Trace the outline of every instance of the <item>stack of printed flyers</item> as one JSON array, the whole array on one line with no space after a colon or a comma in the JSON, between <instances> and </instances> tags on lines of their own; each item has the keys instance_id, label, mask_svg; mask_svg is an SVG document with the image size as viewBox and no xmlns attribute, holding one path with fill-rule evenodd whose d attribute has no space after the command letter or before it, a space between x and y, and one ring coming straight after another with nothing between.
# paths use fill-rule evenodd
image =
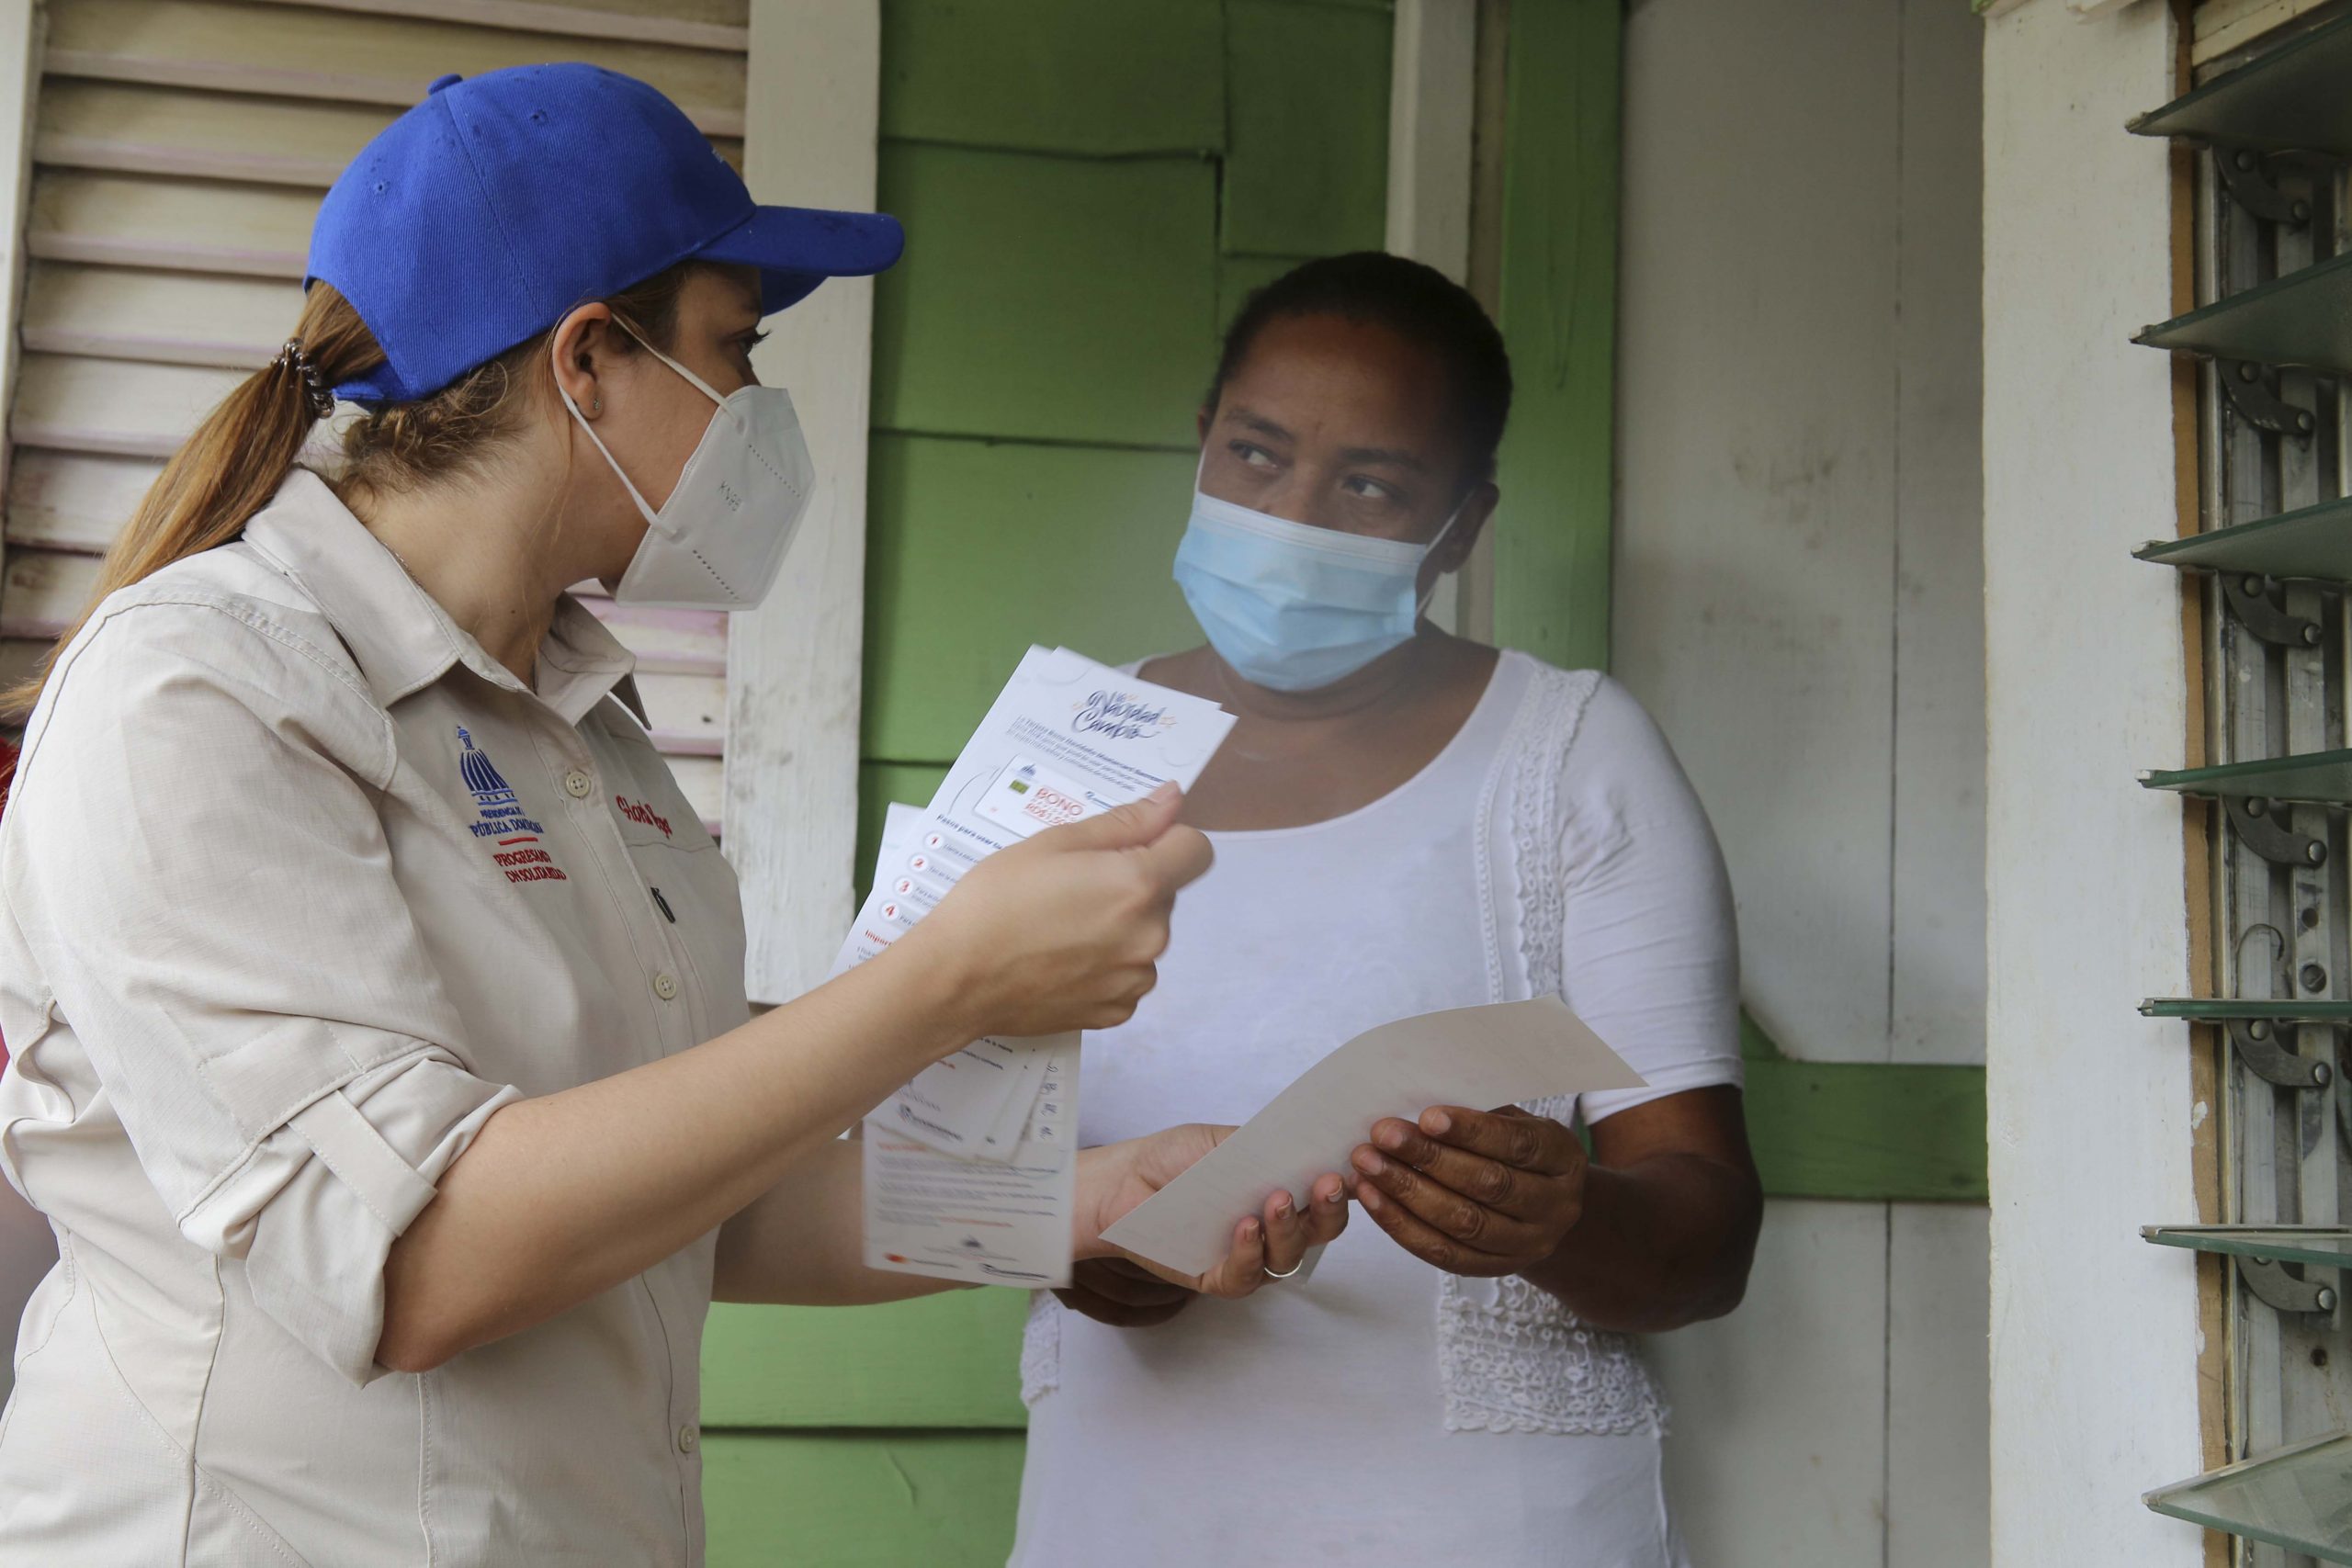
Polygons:
<instances>
[{"instance_id":1,"label":"stack of printed flyers","mask_svg":"<svg viewBox=\"0 0 2352 1568\"><path fill-rule=\"evenodd\" d=\"M926 1069L866 1116L863 1129L865 1262L872 1268L959 1280L1035 1287L1069 1282L1075 1193L1079 1037L1074 1033L1034 1039L982 1039ZM1066 649L1031 649L924 810L894 806L872 889L832 969L836 975L878 953L935 906L978 860L1044 828L1080 820L1140 798L1170 778L1189 790L1234 723L1218 705L1130 677Z\"/></svg>"}]
</instances>

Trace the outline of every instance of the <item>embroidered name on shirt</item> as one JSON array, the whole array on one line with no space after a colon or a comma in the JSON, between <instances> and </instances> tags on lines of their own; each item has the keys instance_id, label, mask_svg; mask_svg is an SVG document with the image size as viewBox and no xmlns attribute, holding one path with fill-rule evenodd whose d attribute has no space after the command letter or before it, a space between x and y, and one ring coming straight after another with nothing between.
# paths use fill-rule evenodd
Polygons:
<instances>
[{"instance_id":1,"label":"embroidered name on shirt","mask_svg":"<svg viewBox=\"0 0 2352 1568\"><path fill-rule=\"evenodd\" d=\"M625 818L647 826L656 828L667 838L673 837L672 828L667 819L652 811L648 804L641 802L632 802L626 797L616 795L615 798L616 807Z\"/></svg>"},{"instance_id":2,"label":"embroidered name on shirt","mask_svg":"<svg viewBox=\"0 0 2352 1568\"><path fill-rule=\"evenodd\" d=\"M544 827L526 814L514 791L464 727L456 729L464 748L458 761L461 778L477 803L477 819L469 829L478 838L492 840L492 857L511 883L569 880L566 873L554 864L548 852L537 847Z\"/></svg>"}]
</instances>

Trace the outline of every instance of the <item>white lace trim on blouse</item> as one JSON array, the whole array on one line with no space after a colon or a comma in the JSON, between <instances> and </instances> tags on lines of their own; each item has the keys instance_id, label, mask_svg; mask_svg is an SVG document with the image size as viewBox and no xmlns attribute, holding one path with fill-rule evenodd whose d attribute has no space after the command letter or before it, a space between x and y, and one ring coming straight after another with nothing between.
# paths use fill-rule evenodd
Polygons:
<instances>
[{"instance_id":1,"label":"white lace trim on blouse","mask_svg":"<svg viewBox=\"0 0 2352 1568\"><path fill-rule=\"evenodd\" d=\"M1632 1336L1586 1327L1557 1298L1517 1275L1493 1280L1491 1297L1460 1277L1443 1274L1439 1283L1438 1343L1446 1429L1662 1436L1668 1411ZM1537 667L1503 750L1509 773L1510 834L1519 900L1524 989L1508 984L1496 925L1491 819L1507 767L1491 770L1481 803L1476 834L1490 997L1501 1000L1560 993L1566 873L1562 859L1557 784L1584 712L1600 680L1598 672ZM1534 1112L1565 1121L1574 1112L1573 1096L1529 1103Z\"/></svg>"}]
</instances>

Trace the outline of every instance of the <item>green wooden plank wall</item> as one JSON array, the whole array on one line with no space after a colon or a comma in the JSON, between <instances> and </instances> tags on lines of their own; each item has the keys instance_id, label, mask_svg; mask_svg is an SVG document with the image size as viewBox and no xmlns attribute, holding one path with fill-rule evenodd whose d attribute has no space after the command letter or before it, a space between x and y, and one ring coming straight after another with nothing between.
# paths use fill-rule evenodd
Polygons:
<instances>
[{"instance_id":1,"label":"green wooden plank wall","mask_svg":"<svg viewBox=\"0 0 2352 1568\"><path fill-rule=\"evenodd\" d=\"M1308 255L1380 245L1384 228L1391 7L1373 0L885 0L880 203L907 221L910 248L876 293L861 810L861 881L888 800L922 800L1029 641L1064 643L1111 661L1134 659L1197 640L1169 570L1188 512L1195 412L1224 321L1248 290ZM778 1564L962 1565L1001 1562L1010 1544L1020 1469L1019 1333L1026 1295L989 1290L868 1309L715 1308L704 1348L706 1494L713 1568Z\"/></svg>"},{"instance_id":2,"label":"green wooden plank wall","mask_svg":"<svg viewBox=\"0 0 2352 1568\"><path fill-rule=\"evenodd\" d=\"M1020 1483L1023 1440L1018 1431L931 1432L876 1429L849 1432L777 1431L715 1434L706 1442L705 1482L708 1506L707 1562L718 1568L1001 1568L1012 1540Z\"/></svg>"},{"instance_id":3,"label":"green wooden plank wall","mask_svg":"<svg viewBox=\"0 0 2352 1568\"><path fill-rule=\"evenodd\" d=\"M1513 412L1498 464L1504 491L1494 528L1495 627L1498 641L1573 669L1608 666L1612 497L1621 12L1614 0L1560 0L1513 10L1506 93L1499 321L1514 367Z\"/></svg>"}]
</instances>

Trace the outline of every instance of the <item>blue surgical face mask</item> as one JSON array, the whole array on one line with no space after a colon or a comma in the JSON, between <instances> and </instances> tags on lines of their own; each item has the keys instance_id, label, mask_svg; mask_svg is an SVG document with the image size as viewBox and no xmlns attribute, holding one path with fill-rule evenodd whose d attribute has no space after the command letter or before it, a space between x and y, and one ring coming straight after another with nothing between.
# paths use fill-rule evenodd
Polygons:
<instances>
[{"instance_id":1,"label":"blue surgical face mask","mask_svg":"<svg viewBox=\"0 0 2352 1568\"><path fill-rule=\"evenodd\" d=\"M1460 504L1429 545L1372 538L1288 521L1200 492L1196 483L1190 522L1175 559L1174 578L1212 647L1245 681L1284 693L1315 689L1341 680L1410 638L1428 598L1418 587L1422 563L1460 516Z\"/></svg>"}]
</instances>

